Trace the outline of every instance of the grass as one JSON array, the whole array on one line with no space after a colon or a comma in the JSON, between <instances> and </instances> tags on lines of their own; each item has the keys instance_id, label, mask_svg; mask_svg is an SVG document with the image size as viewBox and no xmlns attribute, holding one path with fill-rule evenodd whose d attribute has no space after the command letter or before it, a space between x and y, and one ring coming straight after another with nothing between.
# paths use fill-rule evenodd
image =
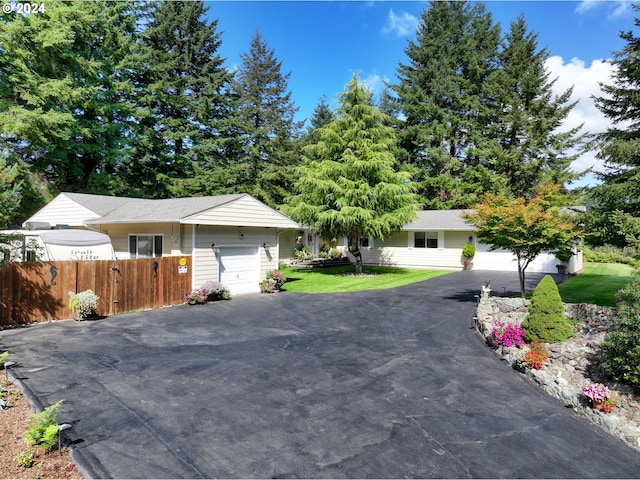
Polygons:
<instances>
[{"instance_id":1,"label":"grass","mask_svg":"<svg viewBox=\"0 0 640 480\"><path fill-rule=\"evenodd\" d=\"M385 267L364 267L364 273L375 273L375 276L350 276L341 274L355 272L352 266L315 270L296 270L288 268L281 269L288 280L281 289L283 290L302 293L328 293L386 289L397 287L426 280L451 273L454 270L426 270Z\"/></svg>"},{"instance_id":2,"label":"grass","mask_svg":"<svg viewBox=\"0 0 640 480\"><path fill-rule=\"evenodd\" d=\"M613 263L585 263L583 273L569 279L558 286L561 297L565 303L587 303L605 306L615 306L615 294L621 289L631 282L631 275L633 268L629 265Z\"/></svg>"}]
</instances>

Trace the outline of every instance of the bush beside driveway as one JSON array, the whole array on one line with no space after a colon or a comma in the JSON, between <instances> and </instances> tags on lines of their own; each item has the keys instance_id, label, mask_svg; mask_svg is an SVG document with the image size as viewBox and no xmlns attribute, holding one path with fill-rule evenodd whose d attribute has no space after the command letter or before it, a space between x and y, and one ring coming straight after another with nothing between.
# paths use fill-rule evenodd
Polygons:
<instances>
[{"instance_id":1,"label":"bush beside driveway","mask_svg":"<svg viewBox=\"0 0 640 480\"><path fill-rule=\"evenodd\" d=\"M3 332L3 342L19 363L15 369L30 397L46 405L65 399L58 419L73 424L69 434L79 464L86 476L118 478L279 478L509 477L610 478L636 477L640 467L640 454L564 407L500 361L482 342L471 326L476 294L487 279L496 293L518 293L517 274L474 271L461 272L390 290L321 295L285 293L236 297L230 301L117 316L94 322L62 322Z\"/></svg>"}]
</instances>

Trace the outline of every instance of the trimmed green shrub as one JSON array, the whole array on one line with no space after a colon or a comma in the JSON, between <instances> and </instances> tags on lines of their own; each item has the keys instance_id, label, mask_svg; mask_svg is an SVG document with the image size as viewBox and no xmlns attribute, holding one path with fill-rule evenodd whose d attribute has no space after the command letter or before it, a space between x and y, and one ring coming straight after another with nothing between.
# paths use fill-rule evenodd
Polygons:
<instances>
[{"instance_id":1,"label":"trimmed green shrub","mask_svg":"<svg viewBox=\"0 0 640 480\"><path fill-rule=\"evenodd\" d=\"M602 346L605 360L602 365L603 371L613 379L629 384L636 392L640 392L640 274L635 273L631 283L617 293L617 319L612 331L608 333Z\"/></svg>"},{"instance_id":2,"label":"trimmed green shrub","mask_svg":"<svg viewBox=\"0 0 640 480\"><path fill-rule=\"evenodd\" d=\"M573 329L564 315L564 307L556 284L551 276L546 275L537 286L532 295L528 315L523 321L522 326L525 330L525 341L530 342L537 340L547 343L556 343L564 341L573 335Z\"/></svg>"},{"instance_id":3,"label":"trimmed green shrub","mask_svg":"<svg viewBox=\"0 0 640 480\"><path fill-rule=\"evenodd\" d=\"M462 256L465 258L472 258L474 257L476 252L476 247L472 244L470 243L466 243L463 247L462 252Z\"/></svg>"}]
</instances>

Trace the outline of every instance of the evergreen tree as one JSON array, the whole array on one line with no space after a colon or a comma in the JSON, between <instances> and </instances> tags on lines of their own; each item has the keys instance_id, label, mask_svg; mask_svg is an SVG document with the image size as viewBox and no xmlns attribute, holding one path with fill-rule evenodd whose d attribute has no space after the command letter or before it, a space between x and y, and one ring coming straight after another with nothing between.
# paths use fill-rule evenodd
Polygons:
<instances>
[{"instance_id":1,"label":"evergreen tree","mask_svg":"<svg viewBox=\"0 0 640 480\"><path fill-rule=\"evenodd\" d=\"M231 114L231 98L228 91L232 76L224 66L224 60L218 53L221 42L221 34L216 32L217 20L209 22L206 17L207 10L202 1L174 1L157 3L151 13L151 18L142 38L145 49L148 68L141 77L143 104L151 113L141 121L141 140L131 162L133 181L138 180L138 187L145 196L166 196L161 186L166 183L174 197L207 192L217 187L187 180L219 167L218 162L226 156L225 141L228 119Z\"/></svg>"},{"instance_id":2,"label":"evergreen tree","mask_svg":"<svg viewBox=\"0 0 640 480\"><path fill-rule=\"evenodd\" d=\"M486 167L478 166L476 141L480 138L489 113L484 94L485 82L496 68L500 33L499 26L493 24L492 17L483 4L454 1L432 1L422 15L415 42L410 41L405 51L409 62L398 67L399 84L390 86L397 96L402 115L405 119L400 134L401 146L407 153L407 161L419 167L420 192L428 207L435 208L467 207L479 199L477 190L486 191L498 184Z\"/></svg>"},{"instance_id":3,"label":"evergreen tree","mask_svg":"<svg viewBox=\"0 0 640 480\"><path fill-rule=\"evenodd\" d=\"M591 202L594 212L589 216L588 228L591 233L590 242L596 244L610 243L621 246L630 245L640 246L640 38L630 30L620 34L621 38L627 42L622 50L614 53L613 64L616 68L613 84L600 84L604 96L595 98L596 105L605 116L611 120L612 126L598 137L602 147L598 156L604 160L607 170L599 174L603 183L593 189ZM634 23L636 27L640 27L640 18L636 17ZM633 7L636 12L640 11L639 5Z\"/></svg>"},{"instance_id":4,"label":"evergreen tree","mask_svg":"<svg viewBox=\"0 0 640 480\"><path fill-rule=\"evenodd\" d=\"M542 183L553 182L561 185L579 176L568 169L583 145L585 137L576 135L581 126L558 133L559 128L577 102L568 103L572 90L567 90L557 97L553 98L552 89L555 80L550 80L545 65L548 55L547 49L537 50L537 35L528 31L524 16L521 15L510 27L499 55L499 67L488 79L487 92L492 115L480 142L481 150L481 160L490 170L506 178L508 192L517 197L533 195L537 186Z\"/></svg>"},{"instance_id":5,"label":"evergreen tree","mask_svg":"<svg viewBox=\"0 0 640 480\"><path fill-rule=\"evenodd\" d=\"M394 130L387 125L388 119L372 104L371 93L358 83L358 79L355 75L347 86L347 90L340 95L340 110L337 118L319 130L320 141L304 148L304 164L299 167L299 179L295 185L297 194L288 199L285 211L298 221L318 229L321 236L328 239L347 237L350 251L356 257L356 273L362 273L362 259L360 249L360 237L384 238L399 229L414 218L419 205L417 196L413 193L414 187L404 172L397 171L398 165L393 154L393 147L396 140Z\"/></svg>"},{"instance_id":6,"label":"evergreen tree","mask_svg":"<svg viewBox=\"0 0 640 480\"><path fill-rule=\"evenodd\" d=\"M46 12L25 16L14 13L0 15L0 148L43 175L59 189L73 191L93 190L109 193L123 189L118 167L124 162L132 141L130 121L137 114L132 98L131 74L134 62L131 57L136 28L135 3L99 1L91 2L67 2L53 1L46 4Z\"/></svg>"},{"instance_id":7,"label":"evergreen tree","mask_svg":"<svg viewBox=\"0 0 640 480\"><path fill-rule=\"evenodd\" d=\"M319 133L320 129L328 124L336 118L336 115L327 102L326 96L323 95L313 111L310 121L310 125L307 129L305 137L305 143L316 143L320 140Z\"/></svg>"},{"instance_id":8,"label":"evergreen tree","mask_svg":"<svg viewBox=\"0 0 640 480\"><path fill-rule=\"evenodd\" d=\"M242 63L236 73L234 90L240 102L238 109L238 124L243 140L243 149L240 161L243 180L240 188L272 206L279 206L290 190L293 178L293 167L298 163L298 154L296 146L301 123L295 121L294 116L298 110L291 98L287 82L291 73L281 73L282 63L276 59L274 51L269 48L258 31L251 40L249 52L241 55Z\"/></svg>"}]
</instances>

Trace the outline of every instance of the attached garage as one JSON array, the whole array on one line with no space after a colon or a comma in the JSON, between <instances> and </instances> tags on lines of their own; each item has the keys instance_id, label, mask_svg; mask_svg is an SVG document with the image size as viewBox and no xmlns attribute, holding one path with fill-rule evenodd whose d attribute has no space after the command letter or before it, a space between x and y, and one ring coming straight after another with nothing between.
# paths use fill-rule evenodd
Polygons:
<instances>
[{"instance_id":1,"label":"attached garage","mask_svg":"<svg viewBox=\"0 0 640 480\"><path fill-rule=\"evenodd\" d=\"M260 260L258 247L221 247L219 251L218 267L219 271L218 280L229 288L232 294L254 293L259 292L260 270Z\"/></svg>"}]
</instances>

